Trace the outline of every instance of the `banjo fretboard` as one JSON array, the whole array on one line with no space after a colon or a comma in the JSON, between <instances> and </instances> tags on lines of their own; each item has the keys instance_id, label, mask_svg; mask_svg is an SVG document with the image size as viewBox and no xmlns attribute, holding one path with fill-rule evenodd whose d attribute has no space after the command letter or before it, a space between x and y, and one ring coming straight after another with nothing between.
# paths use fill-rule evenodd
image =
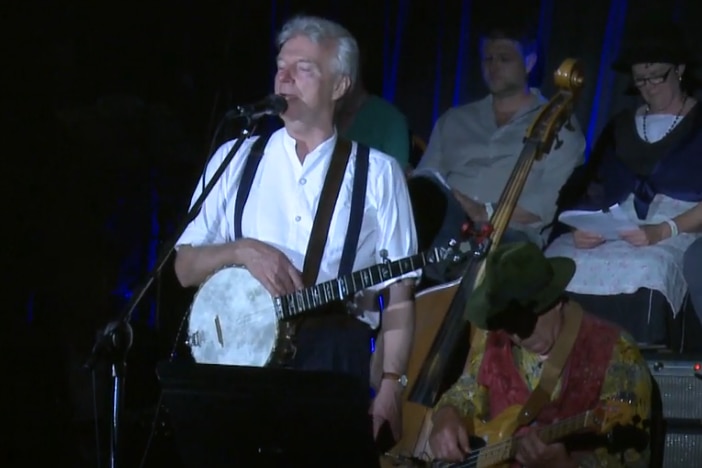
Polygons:
<instances>
[{"instance_id":1,"label":"banjo fretboard","mask_svg":"<svg viewBox=\"0 0 702 468\"><path fill-rule=\"evenodd\" d=\"M442 260L446 257L448 250L443 248L434 248L434 249L395 261L390 261L372 266L314 286L299 290L290 294L274 298L276 312L281 319L287 319L333 302L346 299L365 289L391 279L396 278L424 267L428 264L434 263Z\"/></svg>"}]
</instances>

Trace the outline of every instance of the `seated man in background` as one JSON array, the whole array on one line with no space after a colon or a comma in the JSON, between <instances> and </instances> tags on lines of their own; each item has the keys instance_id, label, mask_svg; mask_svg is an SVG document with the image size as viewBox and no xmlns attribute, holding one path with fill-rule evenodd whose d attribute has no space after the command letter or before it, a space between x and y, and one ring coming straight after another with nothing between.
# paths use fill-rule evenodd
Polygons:
<instances>
[{"instance_id":1,"label":"seated man in background","mask_svg":"<svg viewBox=\"0 0 702 468\"><path fill-rule=\"evenodd\" d=\"M484 281L474 291L466 303L466 316L472 325L489 332L478 333L463 374L456 383L445 392L435 407L429 445L434 458L449 461L463 461L476 446L471 447L468 436L473 431L464 425L464 417L491 421L513 406L534 408L518 426L515 459L522 466L565 467L588 466L604 466L649 467L646 426L639 421L618 421L624 425L632 424L634 436L618 447L602 447L602 438L590 437L586 440L542 441L535 429L593 410L601 401L622 399L633 403L629 410L643 420L649 419L651 408L651 376L636 344L626 332L583 311L577 303L569 302L563 294L575 271L574 261L563 257L547 259L534 243L524 242L499 247L488 256ZM541 406L532 407L526 402L542 384L545 397ZM561 368L555 363L564 360Z\"/></svg>"},{"instance_id":2,"label":"seated man in background","mask_svg":"<svg viewBox=\"0 0 702 468\"><path fill-rule=\"evenodd\" d=\"M490 94L478 101L448 110L437 122L431 134L426 151L409 182L417 226L420 250L445 243L456 236L467 218L477 223L489 221L524 146L523 138L547 99L537 89L529 87L529 76L537 62L537 30L521 15L502 15L502 23L490 25L480 39L483 77ZM562 145L554 148L532 167L511 220L511 228L505 234L503 242L529 240L542 247L546 237L540 231L553 220L560 189L573 171L582 162L585 140L573 117L573 131L563 127L557 136Z\"/></svg>"},{"instance_id":3,"label":"seated man in background","mask_svg":"<svg viewBox=\"0 0 702 468\"><path fill-rule=\"evenodd\" d=\"M688 79L691 72L687 64L694 58L687 48L682 29L662 15L649 14L633 23L624 38L622 52L612 67L630 76L644 102L637 108L623 111L613 118L607 135L596 178L589 186L586 194L573 208L596 211L618 205L636 229L619 232L618 236L606 238L597 233L576 230L556 238L546 251L549 256L569 256L579 267L568 289L574 293L595 296L612 296L634 293L640 289L659 291L675 314L680 310L687 290L682 271L684 252L702 232L702 152L702 110L690 91ZM629 329L641 343L650 341L642 332L634 332L633 323ZM622 316L615 318L620 325L631 324L636 318ZM652 310L647 315L650 324Z\"/></svg>"}]
</instances>

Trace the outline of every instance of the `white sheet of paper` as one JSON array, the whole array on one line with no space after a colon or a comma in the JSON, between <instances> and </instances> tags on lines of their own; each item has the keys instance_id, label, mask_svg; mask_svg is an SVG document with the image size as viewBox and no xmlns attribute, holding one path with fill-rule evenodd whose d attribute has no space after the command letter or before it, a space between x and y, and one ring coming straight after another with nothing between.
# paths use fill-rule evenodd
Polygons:
<instances>
[{"instance_id":1,"label":"white sheet of paper","mask_svg":"<svg viewBox=\"0 0 702 468\"><path fill-rule=\"evenodd\" d=\"M613 206L606 212L601 210L597 211L586 211L572 210L562 212L559 216L559 221L570 226L583 231L591 232L600 234L605 240L615 240L620 239L620 233L625 231L637 229L640 225L631 220L618 204Z\"/></svg>"}]
</instances>

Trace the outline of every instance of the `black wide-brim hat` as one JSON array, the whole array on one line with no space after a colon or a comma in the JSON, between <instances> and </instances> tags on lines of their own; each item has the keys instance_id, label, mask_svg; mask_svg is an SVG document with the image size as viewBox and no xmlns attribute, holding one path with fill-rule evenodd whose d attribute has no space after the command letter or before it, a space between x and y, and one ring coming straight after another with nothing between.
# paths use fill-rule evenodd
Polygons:
<instances>
[{"instance_id":1,"label":"black wide-brim hat","mask_svg":"<svg viewBox=\"0 0 702 468\"><path fill-rule=\"evenodd\" d=\"M531 242L521 242L500 246L491 252L486 261L484 280L470 293L465 305L465 316L475 327L486 330L495 329L494 324L507 317L523 313L537 316L547 312L564 293L576 270L575 262L571 258L563 257L545 257L540 248Z\"/></svg>"},{"instance_id":2,"label":"black wide-brim hat","mask_svg":"<svg viewBox=\"0 0 702 468\"><path fill-rule=\"evenodd\" d=\"M631 67L636 64L647 63L669 63L678 65L683 64L691 70L700 63L699 57L694 53L690 43L680 25L663 15L651 13L645 17L640 18L631 24L625 32L617 58L612 65L613 70L625 73L631 73Z\"/></svg>"}]
</instances>

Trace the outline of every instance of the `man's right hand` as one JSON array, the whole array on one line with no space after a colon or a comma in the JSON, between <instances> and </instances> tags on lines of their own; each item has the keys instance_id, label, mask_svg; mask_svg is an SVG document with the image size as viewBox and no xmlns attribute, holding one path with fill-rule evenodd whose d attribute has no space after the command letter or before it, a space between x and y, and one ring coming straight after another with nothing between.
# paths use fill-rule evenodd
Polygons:
<instances>
[{"instance_id":1,"label":"man's right hand","mask_svg":"<svg viewBox=\"0 0 702 468\"><path fill-rule=\"evenodd\" d=\"M470 451L468 435L462 419L456 409L450 406L445 406L436 413L433 418L433 427L429 438L429 442L434 458L446 461L451 461L456 462L464 460Z\"/></svg>"},{"instance_id":2,"label":"man's right hand","mask_svg":"<svg viewBox=\"0 0 702 468\"><path fill-rule=\"evenodd\" d=\"M576 230L573 232L574 244L576 248L585 249L590 249L598 246L604 243L605 239L598 234L579 230Z\"/></svg>"},{"instance_id":3,"label":"man's right hand","mask_svg":"<svg viewBox=\"0 0 702 468\"><path fill-rule=\"evenodd\" d=\"M263 242L253 239L241 239L238 243L243 264L248 270L266 289L273 297L291 293L304 287L301 274L293 265L286 255L279 250Z\"/></svg>"}]
</instances>

